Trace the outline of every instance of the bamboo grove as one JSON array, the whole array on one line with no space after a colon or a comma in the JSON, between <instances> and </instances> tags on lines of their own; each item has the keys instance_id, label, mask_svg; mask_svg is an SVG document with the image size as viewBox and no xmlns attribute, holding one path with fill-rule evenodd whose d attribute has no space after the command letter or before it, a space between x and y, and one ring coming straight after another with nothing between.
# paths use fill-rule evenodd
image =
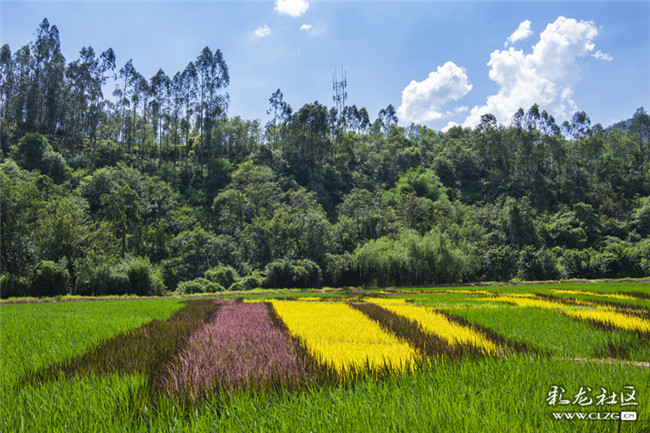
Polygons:
<instances>
[{"instance_id":1,"label":"bamboo grove","mask_svg":"<svg viewBox=\"0 0 650 433\"><path fill-rule=\"evenodd\" d=\"M268 123L228 116L230 74L222 51L206 47L184 70L168 75L161 70L148 79L136 70L137 58L122 64L112 49L82 48L78 59L67 61L62 54L57 27L45 20L38 26L33 43L13 51L7 44L0 49L1 229L2 296L80 295L193 293L271 287L294 287L433 284L454 282L637 277L650 277L650 116L640 107L631 118L610 127L592 124L587 113L579 112L561 125L540 106L519 109L509 125L501 125L488 113L476 128L455 127L442 133L420 125L399 125L392 104L381 110L374 122L365 108L347 107L340 113L316 101L292 110L279 89L269 97Z\"/></svg>"}]
</instances>

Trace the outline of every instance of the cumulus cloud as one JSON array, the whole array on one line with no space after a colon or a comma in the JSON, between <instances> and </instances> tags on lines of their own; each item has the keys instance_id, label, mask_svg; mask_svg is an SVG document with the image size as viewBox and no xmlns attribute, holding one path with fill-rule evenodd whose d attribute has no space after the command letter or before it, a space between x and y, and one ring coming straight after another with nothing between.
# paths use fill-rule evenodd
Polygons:
<instances>
[{"instance_id":1,"label":"cumulus cloud","mask_svg":"<svg viewBox=\"0 0 650 433\"><path fill-rule=\"evenodd\" d=\"M610 54L604 53L600 50L597 51L597 52L593 54L593 57L597 59L608 61L612 61L614 59L613 58Z\"/></svg>"},{"instance_id":2,"label":"cumulus cloud","mask_svg":"<svg viewBox=\"0 0 650 433\"><path fill-rule=\"evenodd\" d=\"M425 122L442 118L449 115L442 112L442 108L446 102L459 99L470 91L472 87L464 70L450 61L437 67L437 71L432 71L425 80L420 82L413 81L402 90L402 102L396 113L403 122Z\"/></svg>"},{"instance_id":3,"label":"cumulus cloud","mask_svg":"<svg viewBox=\"0 0 650 433\"><path fill-rule=\"evenodd\" d=\"M487 65L490 67L489 77L501 86L499 92L488 97L485 105L473 107L463 125L473 127L479 123L481 115L488 113L494 114L500 123L508 123L514 114L520 107L526 109L536 103L557 118L566 118L577 109L572 97L573 87L580 80L578 59L591 55L595 47L593 40L599 31L592 21L578 21L560 16L555 22L548 24L529 54L511 47L507 50L497 50L493 52Z\"/></svg>"},{"instance_id":4,"label":"cumulus cloud","mask_svg":"<svg viewBox=\"0 0 650 433\"><path fill-rule=\"evenodd\" d=\"M258 28L254 31L254 35L259 38L267 37L271 34L271 30L269 26L268 25L264 25L264 26Z\"/></svg>"},{"instance_id":5,"label":"cumulus cloud","mask_svg":"<svg viewBox=\"0 0 650 433\"><path fill-rule=\"evenodd\" d=\"M300 30L307 31L308 31L312 30L312 25L304 24L300 27Z\"/></svg>"},{"instance_id":6,"label":"cumulus cloud","mask_svg":"<svg viewBox=\"0 0 650 433\"><path fill-rule=\"evenodd\" d=\"M289 15L293 17L298 17L304 14L307 10L309 6L309 2L306 0L275 0L275 10L280 13Z\"/></svg>"},{"instance_id":7,"label":"cumulus cloud","mask_svg":"<svg viewBox=\"0 0 650 433\"><path fill-rule=\"evenodd\" d=\"M526 20L521 22L518 27L507 39L504 46L507 47L508 43L513 44L518 41L523 40L527 38L532 35L531 24L531 20Z\"/></svg>"},{"instance_id":8,"label":"cumulus cloud","mask_svg":"<svg viewBox=\"0 0 650 433\"><path fill-rule=\"evenodd\" d=\"M455 122L451 121L449 122L448 122L446 126L442 128L442 132L446 133L447 132L452 128L456 126L459 126L459 124Z\"/></svg>"}]
</instances>

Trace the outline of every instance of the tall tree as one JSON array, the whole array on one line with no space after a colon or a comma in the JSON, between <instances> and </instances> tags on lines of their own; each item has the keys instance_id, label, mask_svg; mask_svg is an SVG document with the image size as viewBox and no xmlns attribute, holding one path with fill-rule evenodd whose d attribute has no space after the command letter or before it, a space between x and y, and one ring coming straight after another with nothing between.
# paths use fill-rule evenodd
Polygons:
<instances>
[{"instance_id":1,"label":"tall tree","mask_svg":"<svg viewBox=\"0 0 650 433\"><path fill-rule=\"evenodd\" d=\"M291 116L292 110L288 103L284 102L282 91L278 88L271 96L269 100L270 107L267 111L267 114L273 114L273 120L266 124L267 135L271 139L269 140L273 145L277 145L279 137L278 128L282 125L286 125Z\"/></svg>"},{"instance_id":2,"label":"tall tree","mask_svg":"<svg viewBox=\"0 0 650 433\"><path fill-rule=\"evenodd\" d=\"M8 105L13 98L15 89L14 63L9 45L5 44L0 48L0 75L2 79L0 83L0 117L7 118L9 112Z\"/></svg>"},{"instance_id":3,"label":"tall tree","mask_svg":"<svg viewBox=\"0 0 650 433\"><path fill-rule=\"evenodd\" d=\"M196 64L196 68L198 73L199 87L199 125L202 147L209 150L211 146L211 133L213 120L227 111L228 99L227 93L222 93L222 89L229 85L229 75L227 66L220 50L212 52L209 47L205 47L197 59Z\"/></svg>"},{"instance_id":4,"label":"tall tree","mask_svg":"<svg viewBox=\"0 0 650 433\"><path fill-rule=\"evenodd\" d=\"M159 163L162 159L162 150L163 134L162 130L163 122L165 116L171 89L171 81L162 69L159 69L155 75L150 80L149 86L152 94L151 111L152 121L154 132L154 141L158 142L159 156Z\"/></svg>"}]
</instances>

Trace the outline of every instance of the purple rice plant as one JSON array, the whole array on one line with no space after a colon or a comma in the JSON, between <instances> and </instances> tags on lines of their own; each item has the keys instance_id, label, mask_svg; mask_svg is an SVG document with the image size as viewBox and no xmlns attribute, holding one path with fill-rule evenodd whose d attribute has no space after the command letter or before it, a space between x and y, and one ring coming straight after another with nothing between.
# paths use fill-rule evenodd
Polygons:
<instances>
[{"instance_id":1,"label":"purple rice plant","mask_svg":"<svg viewBox=\"0 0 650 433\"><path fill-rule=\"evenodd\" d=\"M190 401L196 401L218 391L229 393L243 389L264 389L272 387L304 383L309 376L306 362L297 352L288 336L274 324L267 305L261 304L251 304L237 302L224 305L211 322L198 329L188 340L175 363L169 367L166 386L167 392Z\"/></svg>"}]
</instances>

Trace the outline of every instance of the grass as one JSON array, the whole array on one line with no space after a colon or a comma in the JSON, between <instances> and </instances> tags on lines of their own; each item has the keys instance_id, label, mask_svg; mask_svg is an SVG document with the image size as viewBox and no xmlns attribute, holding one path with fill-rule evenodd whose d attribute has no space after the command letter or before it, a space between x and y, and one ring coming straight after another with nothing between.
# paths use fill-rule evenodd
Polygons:
<instances>
[{"instance_id":1,"label":"grass","mask_svg":"<svg viewBox=\"0 0 650 433\"><path fill-rule=\"evenodd\" d=\"M117 431L167 432L283 432L306 431L332 432L349 431L422 431L579 432L617 432L617 423L613 421L557 421L551 413L557 410L547 404L546 399L551 386L560 385L573 395L582 386L598 390L602 387L617 392L625 386L634 386L637 394L639 421L623 423L622 433L643 433L650 428L650 407L646 389L650 378L650 372L645 368L593 363L582 364L544 359L532 359L527 356L501 359L487 358L471 362L452 362L430 366L414 372L394 375L383 380L368 379L345 387L314 387L301 392L244 394L225 402L220 399L207 400L203 407L188 414L172 400L161 400L157 409L140 406L137 401L140 390L146 387L146 378L139 375L80 378L72 382L52 383L38 389L28 388L12 398L19 409L0 421L0 430L16 432L94 432ZM563 410L612 411L628 410L617 406L605 409L593 406L584 408L571 404Z\"/></svg>"},{"instance_id":2,"label":"grass","mask_svg":"<svg viewBox=\"0 0 650 433\"><path fill-rule=\"evenodd\" d=\"M156 319L165 320L182 306L179 299L130 299L125 300L64 302L60 303L37 303L10 305L1 305L0 310L0 346L2 350L0 357L0 392L13 384L27 372L80 354L108 339Z\"/></svg>"},{"instance_id":3,"label":"grass","mask_svg":"<svg viewBox=\"0 0 650 433\"><path fill-rule=\"evenodd\" d=\"M114 373L123 374L143 373L149 378L150 394L162 387L167 364L175 364L178 353L188 337L200 326L209 321L221 304L213 300L194 300L185 302L183 307L166 321L154 320L138 328L128 331L102 343L86 353L28 373L23 382L36 384L59 379L63 376L68 378L74 375L110 374Z\"/></svg>"},{"instance_id":4,"label":"grass","mask_svg":"<svg viewBox=\"0 0 650 433\"><path fill-rule=\"evenodd\" d=\"M615 312L632 311L635 318L648 317L649 309L642 304L650 298L648 283L620 283L440 288L423 290L323 291L284 291L226 294L265 302L250 304L230 301L163 299L8 305L0 306L3 392L0 398L0 432L123 432L175 432L412 431L593 432L618 431L616 421L561 421L553 418L553 411L618 412L631 409L620 405L583 407L573 404L554 409L545 401L552 386L563 386L571 399L581 386L616 393L631 385L636 391L638 421L621 423L621 432L650 432L650 368L622 362L579 362L567 358L597 358L606 357L650 362L650 347L646 334L618 329L611 325L573 318L561 312L568 307L559 300L593 301L587 297L630 302ZM411 309L426 311L412 304L434 307L463 326L470 325L506 351L493 357L461 352L454 358L452 344L425 331L422 325L390 310ZM295 348L295 355L305 363L308 379L296 386L271 380L275 386L223 386L217 363L226 376L250 364L252 375L263 374L255 365L269 366L272 350L281 349L279 340ZM160 385L184 363L194 368L188 377L190 382L207 377L209 384L189 406L177 392L167 393ZM408 347L414 362L405 369L383 369L369 362L371 352L385 360L385 349L397 342ZM352 379L340 380L345 372L334 371L334 366L355 365L375 369L382 374L351 374ZM575 304L573 311L613 311L600 302L598 308ZM551 310L525 305L528 299L554 304ZM214 315L216 304L233 306L218 322L223 307ZM505 304L498 299L516 298L520 305ZM552 299L518 295L534 293L556 297ZM377 305L360 300L371 292ZM32 356L27 367L22 367L21 356ZM20 381L29 371L36 380ZM325 357L322 345L333 349ZM302 301L274 301L277 297ZM360 353L359 362L349 356ZM422 363L423 354L431 359Z\"/></svg>"},{"instance_id":5,"label":"grass","mask_svg":"<svg viewBox=\"0 0 650 433\"><path fill-rule=\"evenodd\" d=\"M534 307L505 307L482 309L477 308L465 309L450 309L442 310L451 315L460 317L470 322L492 330L510 341L520 342L544 352L548 352L554 356L567 357L615 357L630 358L636 348L648 343L641 340L634 334L618 330L604 330L595 327L586 322L576 320L553 311ZM650 359L633 359L637 361L650 361Z\"/></svg>"}]
</instances>

